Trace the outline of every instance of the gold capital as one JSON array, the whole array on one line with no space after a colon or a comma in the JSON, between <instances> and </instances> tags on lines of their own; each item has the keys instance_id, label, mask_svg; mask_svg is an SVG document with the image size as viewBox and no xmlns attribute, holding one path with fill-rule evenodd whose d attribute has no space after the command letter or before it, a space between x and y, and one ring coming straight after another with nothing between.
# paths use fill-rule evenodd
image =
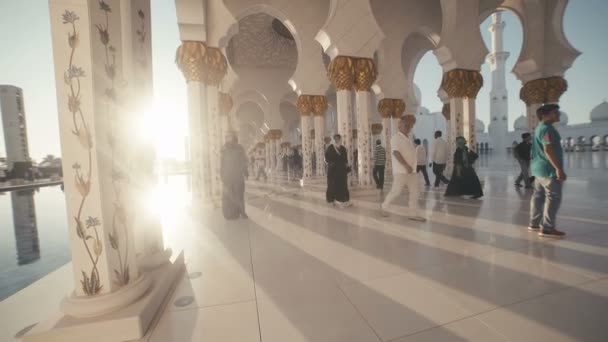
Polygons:
<instances>
[{"instance_id":1,"label":"gold capital","mask_svg":"<svg viewBox=\"0 0 608 342\"><path fill-rule=\"evenodd\" d=\"M520 99L524 101L527 105L549 103L557 103L562 94L567 90L568 86L567 82L562 76L552 76L554 77L543 78L529 81L520 89Z\"/></svg>"},{"instance_id":2,"label":"gold capital","mask_svg":"<svg viewBox=\"0 0 608 342\"><path fill-rule=\"evenodd\" d=\"M312 112L312 96L310 95L300 95L297 100L296 105L296 106L298 110L302 116L310 116Z\"/></svg>"},{"instance_id":3,"label":"gold capital","mask_svg":"<svg viewBox=\"0 0 608 342\"><path fill-rule=\"evenodd\" d=\"M393 107L394 109L393 114L393 118L400 118L402 117L406 107L405 104L405 102L401 99L392 99L393 103Z\"/></svg>"},{"instance_id":4,"label":"gold capital","mask_svg":"<svg viewBox=\"0 0 608 342\"><path fill-rule=\"evenodd\" d=\"M331 62L328 67L328 78L333 84L337 90L352 90L354 82L354 67L353 58L348 56L336 56Z\"/></svg>"},{"instance_id":5,"label":"gold capital","mask_svg":"<svg viewBox=\"0 0 608 342\"><path fill-rule=\"evenodd\" d=\"M371 130L373 135L377 135L381 133L383 128L382 124L378 123L374 123L372 124L371 125Z\"/></svg>"},{"instance_id":6,"label":"gold capital","mask_svg":"<svg viewBox=\"0 0 608 342\"><path fill-rule=\"evenodd\" d=\"M231 95L227 93L220 92L219 95L219 104L220 114L223 115L228 115L228 114L231 110L233 106L233 101Z\"/></svg>"},{"instance_id":7,"label":"gold capital","mask_svg":"<svg viewBox=\"0 0 608 342\"><path fill-rule=\"evenodd\" d=\"M325 96L319 95L315 95L317 96L312 96L312 112L314 116L324 116L327 110L328 106L327 100Z\"/></svg>"},{"instance_id":8,"label":"gold capital","mask_svg":"<svg viewBox=\"0 0 608 342\"><path fill-rule=\"evenodd\" d=\"M227 73L227 63L226 59L219 48L213 47L207 47L207 49L204 60L206 74L205 80L207 85L215 86L219 85L219 83Z\"/></svg>"},{"instance_id":9,"label":"gold capital","mask_svg":"<svg viewBox=\"0 0 608 342\"><path fill-rule=\"evenodd\" d=\"M403 114L405 110L405 102L400 99L396 99L386 98L379 101L378 105L378 109L379 115L383 118L400 118Z\"/></svg>"},{"instance_id":10,"label":"gold capital","mask_svg":"<svg viewBox=\"0 0 608 342\"><path fill-rule=\"evenodd\" d=\"M356 58L354 64L355 78L354 76L355 84L355 89L358 91L369 91L374 82L376 81L377 73L375 64L373 60L368 58Z\"/></svg>"},{"instance_id":11,"label":"gold capital","mask_svg":"<svg viewBox=\"0 0 608 342\"><path fill-rule=\"evenodd\" d=\"M270 129L267 134L269 139L272 140L277 140L281 139L282 135L282 131L279 129Z\"/></svg>"},{"instance_id":12,"label":"gold capital","mask_svg":"<svg viewBox=\"0 0 608 342\"><path fill-rule=\"evenodd\" d=\"M453 69L443 74L441 86L451 98L476 98L477 95L483 84L483 78L478 70Z\"/></svg>"},{"instance_id":13,"label":"gold capital","mask_svg":"<svg viewBox=\"0 0 608 342\"><path fill-rule=\"evenodd\" d=\"M206 47L203 42L195 41L183 41L181 45L178 48L176 52L175 62L183 74L187 82L204 82L204 57L206 53Z\"/></svg>"}]
</instances>

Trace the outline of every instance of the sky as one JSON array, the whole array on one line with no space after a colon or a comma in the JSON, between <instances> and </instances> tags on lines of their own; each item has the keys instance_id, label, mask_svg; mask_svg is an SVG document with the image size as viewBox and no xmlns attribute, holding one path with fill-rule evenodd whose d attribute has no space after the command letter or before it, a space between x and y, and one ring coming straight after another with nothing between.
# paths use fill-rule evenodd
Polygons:
<instances>
[{"instance_id":1,"label":"sky","mask_svg":"<svg viewBox=\"0 0 608 342\"><path fill-rule=\"evenodd\" d=\"M48 0L0 0L0 84L11 84L23 88L31 158L39 159L48 154L60 155L57 110L48 6ZM606 59L608 52L608 0L570 0L565 16L565 33L572 45L583 53L566 73L569 89L560 100L561 108L569 114L570 123L587 122L591 109L608 97L608 66ZM187 134L187 108L186 85L174 62L175 50L180 44L174 4L174 0L152 0L152 30L155 106L160 129L171 132L167 135L179 137ZM441 79L441 69L434 55L429 52L421 60L415 75L415 80L422 92L422 105L433 111L439 111L442 105L436 95ZM505 34L505 50L512 54L507 61L507 71L511 70L518 57L522 42L522 29L518 18L509 11L502 16L506 23ZM514 120L526 110L518 95L521 84L512 73L507 73L507 88L509 92L509 120L511 129ZM164 142L159 148L159 156L164 157L175 156L182 160L184 142L183 137ZM489 121L489 86L484 86L477 97L477 116L488 125ZM490 46L490 17L481 26L484 41ZM487 85L491 83L488 65L484 65L481 71ZM5 155L4 138L0 129L0 157Z\"/></svg>"}]
</instances>

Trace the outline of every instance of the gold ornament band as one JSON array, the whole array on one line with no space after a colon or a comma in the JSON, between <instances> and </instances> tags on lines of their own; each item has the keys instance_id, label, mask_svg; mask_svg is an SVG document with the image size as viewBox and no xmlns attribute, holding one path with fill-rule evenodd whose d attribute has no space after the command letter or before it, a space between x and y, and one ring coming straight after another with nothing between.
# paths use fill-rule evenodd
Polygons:
<instances>
[{"instance_id":1,"label":"gold ornament band","mask_svg":"<svg viewBox=\"0 0 608 342\"><path fill-rule=\"evenodd\" d=\"M478 70L453 69L443 74L441 88L452 98L471 98L475 99L479 91L483 85L483 78Z\"/></svg>"}]
</instances>

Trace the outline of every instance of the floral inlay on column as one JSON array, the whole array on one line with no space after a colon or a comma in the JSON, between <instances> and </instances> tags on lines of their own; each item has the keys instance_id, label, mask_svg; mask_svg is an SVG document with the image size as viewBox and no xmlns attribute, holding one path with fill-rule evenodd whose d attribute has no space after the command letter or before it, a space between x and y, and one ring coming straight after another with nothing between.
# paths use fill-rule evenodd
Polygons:
<instances>
[{"instance_id":1,"label":"floral inlay on column","mask_svg":"<svg viewBox=\"0 0 608 342\"><path fill-rule=\"evenodd\" d=\"M111 163L111 180L114 197L113 209L111 227L111 231L108 235L108 239L112 248L117 254L120 267L113 270L115 276L114 283L119 286L123 286L128 284L130 280L130 275L128 261L129 256L128 237L130 218L123 200L124 191L127 187L129 182L128 175L119 169L118 162L117 138L116 133L117 130L115 126L118 120L116 82L116 48L110 44L111 40L111 36L109 30L109 17L112 12L111 8L105 1L99 0L99 10L104 11L105 24L96 24L98 31L100 41L104 48L105 54L104 69L108 86L105 90L104 94L106 102L106 116L109 132L107 136ZM124 249L124 256L121 250ZM120 238L124 238L124 243Z\"/></svg>"},{"instance_id":2,"label":"floral inlay on column","mask_svg":"<svg viewBox=\"0 0 608 342\"><path fill-rule=\"evenodd\" d=\"M92 156L93 140L81 107L81 79L86 77L85 72L72 61L79 45L79 35L76 24L80 18L75 12L66 10L62 16L64 24L72 25L72 32L68 34L68 44L70 48L70 56L68 68L64 74L64 82L69 87L68 106L72 119L73 125L72 132L81 147L87 151L88 158L81 163L85 165L84 169L78 161L72 165L75 186L80 196L80 202L77 213L73 217L76 224L76 233L83 243L91 263L90 271L81 270L82 275L81 284L83 292L88 296L96 295L101 291L102 287L97 265L103 250L97 228L101 223L98 217L90 216L83 222L85 204L90 193L92 173Z\"/></svg>"}]
</instances>

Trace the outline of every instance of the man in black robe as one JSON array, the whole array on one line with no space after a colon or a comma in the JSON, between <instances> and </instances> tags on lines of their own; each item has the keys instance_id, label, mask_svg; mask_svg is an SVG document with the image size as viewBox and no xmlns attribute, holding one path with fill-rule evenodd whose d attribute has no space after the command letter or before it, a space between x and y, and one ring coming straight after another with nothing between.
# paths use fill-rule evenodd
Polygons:
<instances>
[{"instance_id":1,"label":"man in black robe","mask_svg":"<svg viewBox=\"0 0 608 342\"><path fill-rule=\"evenodd\" d=\"M341 143L341 136L337 133L334 137L334 143L328 146L325 152L325 159L328 164L327 175L327 185L326 198L327 202L336 205L343 207L351 206L347 182L348 182L348 172L350 172L350 166L348 165L347 150Z\"/></svg>"},{"instance_id":2,"label":"man in black robe","mask_svg":"<svg viewBox=\"0 0 608 342\"><path fill-rule=\"evenodd\" d=\"M237 135L233 134L228 139L227 143L223 147L221 153L221 167L220 171L223 188L222 202L223 214L226 219L247 218L245 211L244 199L245 183L245 179L248 175L247 162L246 154L244 149L238 142Z\"/></svg>"}]
</instances>

